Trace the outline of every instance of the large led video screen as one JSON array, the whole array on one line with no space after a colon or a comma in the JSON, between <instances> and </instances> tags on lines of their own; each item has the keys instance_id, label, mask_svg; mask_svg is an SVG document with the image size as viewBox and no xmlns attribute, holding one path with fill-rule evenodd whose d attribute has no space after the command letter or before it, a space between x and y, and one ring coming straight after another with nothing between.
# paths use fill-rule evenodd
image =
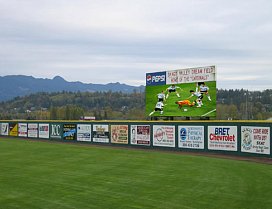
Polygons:
<instances>
[{"instance_id":1,"label":"large led video screen","mask_svg":"<svg viewBox=\"0 0 272 209\"><path fill-rule=\"evenodd\" d=\"M179 69L170 71L154 72L146 74L146 116L152 117L157 116L170 116L193 117L216 117L216 70L215 66L207 66L205 67L199 67L183 69Z\"/></svg>"}]
</instances>

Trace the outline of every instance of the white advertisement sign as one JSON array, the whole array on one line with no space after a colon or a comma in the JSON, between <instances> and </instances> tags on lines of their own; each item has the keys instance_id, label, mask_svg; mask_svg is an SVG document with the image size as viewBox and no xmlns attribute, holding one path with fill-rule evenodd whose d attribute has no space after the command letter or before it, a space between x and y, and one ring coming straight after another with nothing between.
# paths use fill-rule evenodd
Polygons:
<instances>
[{"instance_id":1,"label":"white advertisement sign","mask_svg":"<svg viewBox=\"0 0 272 209\"><path fill-rule=\"evenodd\" d=\"M233 151L237 151L237 126L208 126L208 149L211 150L216 150Z\"/></svg>"},{"instance_id":2,"label":"white advertisement sign","mask_svg":"<svg viewBox=\"0 0 272 209\"><path fill-rule=\"evenodd\" d=\"M208 66L206 67L202 67L183 69L175 70L166 72L166 84L189 83L198 82L215 81L216 79L215 75L216 71L215 66Z\"/></svg>"},{"instance_id":3,"label":"white advertisement sign","mask_svg":"<svg viewBox=\"0 0 272 209\"><path fill-rule=\"evenodd\" d=\"M27 137L27 123L18 123L18 136L23 137Z\"/></svg>"},{"instance_id":4,"label":"white advertisement sign","mask_svg":"<svg viewBox=\"0 0 272 209\"><path fill-rule=\"evenodd\" d=\"M93 142L108 143L109 143L109 125L101 124L93 124Z\"/></svg>"},{"instance_id":5,"label":"white advertisement sign","mask_svg":"<svg viewBox=\"0 0 272 209\"><path fill-rule=\"evenodd\" d=\"M178 126L178 147L183 148L200 149L204 149L204 126Z\"/></svg>"},{"instance_id":6,"label":"white advertisement sign","mask_svg":"<svg viewBox=\"0 0 272 209\"><path fill-rule=\"evenodd\" d=\"M154 125L153 128L153 146L173 147L175 147L175 126L168 126L158 125Z\"/></svg>"},{"instance_id":7,"label":"white advertisement sign","mask_svg":"<svg viewBox=\"0 0 272 209\"><path fill-rule=\"evenodd\" d=\"M245 126L241 126L241 151L244 152L260 154L270 154L270 127L259 127Z\"/></svg>"},{"instance_id":8,"label":"white advertisement sign","mask_svg":"<svg viewBox=\"0 0 272 209\"><path fill-rule=\"evenodd\" d=\"M132 145L145 145L150 146L150 125L131 125L131 129L130 136L131 136L130 141Z\"/></svg>"},{"instance_id":9,"label":"white advertisement sign","mask_svg":"<svg viewBox=\"0 0 272 209\"><path fill-rule=\"evenodd\" d=\"M39 138L47 138L48 140L49 136L49 124L39 124Z\"/></svg>"},{"instance_id":10,"label":"white advertisement sign","mask_svg":"<svg viewBox=\"0 0 272 209\"><path fill-rule=\"evenodd\" d=\"M90 143L91 139L91 133L92 131L91 124L78 124L77 127L77 141L89 141Z\"/></svg>"},{"instance_id":11,"label":"white advertisement sign","mask_svg":"<svg viewBox=\"0 0 272 209\"><path fill-rule=\"evenodd\" d=\"M38 136L38 124L36 123L29 123L28 126L28 137L33 138L37 138Z\"/></svg>"},{"instance_id":12,"label":"white advertisement sign","mask_svg":"<svg viewBox=\"0 0 272 209\"><path fill-rule=\"evenodd\" d=\"M3 135L8 136L9 132L9 123L2 123L1 128L1 135Z\"/></svg>"}]
</instances>

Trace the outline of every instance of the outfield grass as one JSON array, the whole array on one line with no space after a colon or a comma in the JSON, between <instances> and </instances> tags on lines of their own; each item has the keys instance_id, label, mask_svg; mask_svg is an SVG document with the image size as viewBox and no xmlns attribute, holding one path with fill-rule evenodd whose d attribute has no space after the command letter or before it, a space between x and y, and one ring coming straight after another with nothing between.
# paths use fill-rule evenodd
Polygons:
<instances>
[{"instance_id":1,"label":"outfield grass","mask_svg":"<svg viewBox=\"0 0 272 209\"><path fill-rule=\"evenodd\" d=\"M106 147L84 146L78 144L52 143L15 139L6 139L0 138L0 208L6 209L13 208L39 209L76 208L97 208L108 209L112 208L123 209L135 208L196 209L264 209L272 207L272 166L250 162L184 155L156 151L123 149Z\"/></svg>"},{"instance_id":2,"label":"outfield grass","mask_svg":"<svg viewBox=\"0 0 272 209\"><path fill-rule=\"evenodd\" d=\"M216 109L216 84L215 80L210 82L206 82L207 86L210 88L209 93L211 97L212 101L208 100L206 95L204 95L203 100L203 105L200 109L195 106L191 107L186 107L185 106L181 109L179 109L177 104L175 104L176 101L183 100L187 99L190 95L190 90L196 90L196 84L194 83L177 84L181 89L176 90L179 92L180 98L177 97L175 93L171 93L164 103L165 105L163 115L160 114L160 112L156 112L151 116L178 116L201 117L199 116L215 117L217 112L213 111ZM146 86L146 117L153 111L157 101L157 94L164 90L166 95L166 88L171 85L163 85L161 86ZM192 102L197 99L194 97L189 100ZM185 107L188 111L184 111Z\"/></svg>"}]
</instances>

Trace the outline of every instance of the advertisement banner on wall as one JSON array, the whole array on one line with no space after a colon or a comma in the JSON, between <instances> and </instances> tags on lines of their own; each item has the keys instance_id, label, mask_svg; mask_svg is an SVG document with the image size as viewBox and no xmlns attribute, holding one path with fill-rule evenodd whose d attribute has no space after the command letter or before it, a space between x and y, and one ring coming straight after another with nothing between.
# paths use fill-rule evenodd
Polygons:
<instances>
[{"instance_id":1,"label":"advertisement banner on wall","mask_svg":"<svg viewBox=\"0 0 272 209\"><path fill-rule=\"evenodd\" d=\"M47 124L39 123L39 138L43 138L48 139L49 137L49 124Z\"/></svg>"},{"instance_id":2,"label":"advertisement banner on wall","mask_svg":"<svg viewBox=\"0 0 272 209\"><path fill-rule=\"evenodd\" d=\"M258 154L270 154L270 127L259 127L245 126L241 126L241 152L255 153Z\"/></svg>"},{"instance_id":3,"label":"advertisement banner on wall","mask_svg":"<svg viewBox=\"0 0 272 209\"><path fill-rule=\"evenodd\" d=\"M9 135L12 136L18 136L18 125L19 124L15 123L11 122L13 123L9 123Z\"/></svg>"},{"instance_id":4,"label":"advertisement banner on wall","mask_svg":"<svg viewBox=\"0 0 272 209\"><path fill-rule=\"evenodd\" d=\"M31 138L37 138L38 136L38 124L36 123L28 123L28 137Z\"/></svg>"},{"instance_id":5,"label":"advertisement banner on wall","mask_svg":"<svg viewBox=\"0 0 272 209\"><path fill-rule=\"evenodd\" d=\"M91 124L78 124L77 127L77 141L86 141L90 142L91 140L91 132L92 134L91 130L92 132L91 128Z\"/></svg>"},{"instance_id":6,"label":"advertisement banner on wall","mask_svg":"<svg viewBox=\"0 0 272 209\"><path fill-rule=\"evenodd\" d=\"M1 133L0 134L6 136L10 135L9 134L9 123L2 123L1 126Z\"/></svg>"},{"instance_id":7,"label":"advertisement banner on wall","mask_svg":"<svg viewBox=\"0 0 272 209\"><path fill-rule=\"evenodd\" d=\"M111 143L124 144L128 144L128 125L111 125Z\"/></svg>"},{"instance_id":8,"label":"advertisement banner on wall","mask_svg":"<svg viewBox=\"0 0 272 209\"><path fill-rule=\"evenodd\" d=\"M178 147L181 148L202 149L204 149L204 126L178 126Z\"/></svg>"},{"instance_id":9,"label":"advertisement banner on wall","mask_svg":"<svg viewBox=\"0 0 272 209\"><path fill-rule=\"evenodd\" d=\"M154 125L153 128L153 146L171 147L175 147L175 126L168 126L158 125Z\"/></svg>"},{"instance_id":10,"label":"advertisement banner on wall","mask_svg":"<svg viewBox=\"0 0 272 209\"><path fill-rule=\"evenodd\" d=\"M131 125L131 144L134 145L143 145L150 146L150 125Z\"/></svg>"},{"instance_id":11,"label":"advertisement banner on wall","mask_svg":"<svg viewBox=\"0 0 272 209\"><path fill-rule=\"evenodd\" d=\"M18 136L21 137L27 137L27 123L19 123L18 126Z\"/></svg>"},{"instance_id":12,"label":"advertisement banner on wall","mask_svg":"<svg viewBox=\"0 0 272 209\"><path fill-rule=\"evenodd\" d=\"M60 123L52 123L51 125L50 138L55 139L61 139L62 137L62 124Z\"/></svg>"},{"instance_id":13,"label":"advertisement banner on wall","mask_svg":"<svg viewBox=\"0 0 272 209\"><path fill-rule=\"evenodd\" d=\"M208 149L211 150L216 150L233 151L237 151L237 126L208 126Z\"/></svg>"},{"instance_id":14,"label":"advertisement banner on wall","mask_svg":"<svg viewBox=\"0 0 272 209\"><path fill-rule=\"evenodd\" d=\"M75 140L76 138L76 124L63 124L63 139L68 140Z\"/></svg>"},{"instance_id":15,"label":"advertisement banner on wall","mask_svg":"<svg viewBox=\"0 0 272 209\"><path fill-rule=\"evenodd\" d=\"M105 143L109 143L109 135L110 137L109 130L109 125L103 124L93 124L93 142Z\"/></svg>"}]
</instances>

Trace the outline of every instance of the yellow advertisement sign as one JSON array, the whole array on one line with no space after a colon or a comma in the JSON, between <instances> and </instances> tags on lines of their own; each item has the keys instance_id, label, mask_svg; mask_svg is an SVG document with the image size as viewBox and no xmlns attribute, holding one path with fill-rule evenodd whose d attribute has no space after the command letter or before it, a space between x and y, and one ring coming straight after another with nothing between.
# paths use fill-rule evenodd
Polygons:
<instances>
[{"instance_id":1,"label":"yellow advertisement sign","mask_svg":"<svg viewBox=\"0 0 272 209\"><path fill-rule=\"evenodd\" d=\"M10 123L9 126L10 130L9 135L12 136L18 136L18 124L16 123Z\"/></svg>"},{"instance_id":2,"label":"yellow advertisement sign","mask_svg":"<svg viewBox=\"0 0 272 209\"><path fill-rule=\"evenodd\" d=\"M128 144L128 125L111 125L111 143L126 144Z\"/></svg>"}]
</instances>

